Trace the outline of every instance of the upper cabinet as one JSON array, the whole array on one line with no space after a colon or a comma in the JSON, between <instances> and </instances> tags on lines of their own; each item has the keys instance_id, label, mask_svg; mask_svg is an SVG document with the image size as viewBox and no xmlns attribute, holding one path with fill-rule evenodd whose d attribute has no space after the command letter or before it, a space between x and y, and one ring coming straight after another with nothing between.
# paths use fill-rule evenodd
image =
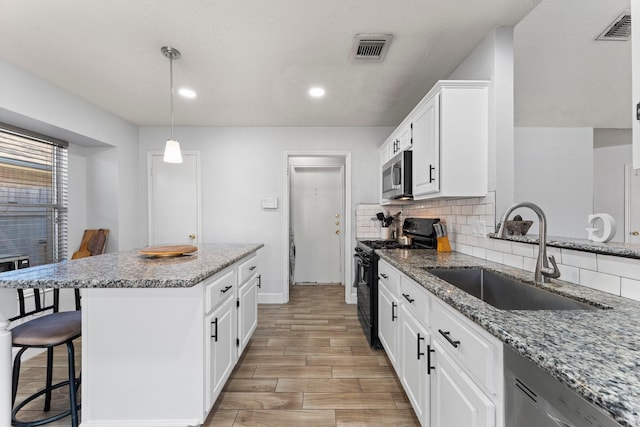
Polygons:
<instances>
[{"instance_id":1,"label":"upper cabinet","mask_svg":"<svg viewBox=\"0 0 640 427\"><path fill-rule=\"evenodd\" d=\"M413 128L413 199L421 199L441 197L478 197L486 195L488 188L488 82L468 81L441 81L432 89L414 111Z\"/></svg>"},{"instance_id":2,"label":"upper cabinet","mask_svg":"<svg viewBox=\"0 0 640 427\"><path fill-rule=\"evenodd\" d=\"M488 81L439 81L420 102L380 148L381 165L396 152L408 149L413 150L412 173L412 189L414 200L437 198L480 197L486 195L488 188ZM383 199L383 203L394 203Z\"/></svg>"}]
</instances>

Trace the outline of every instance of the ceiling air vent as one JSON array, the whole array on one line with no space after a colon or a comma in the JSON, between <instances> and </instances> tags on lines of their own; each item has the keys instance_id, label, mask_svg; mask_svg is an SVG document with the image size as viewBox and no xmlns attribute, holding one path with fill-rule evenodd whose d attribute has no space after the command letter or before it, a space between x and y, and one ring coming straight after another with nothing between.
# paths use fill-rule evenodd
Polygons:
<instances>
[{"instance_id":1,"label":"ceiling air vent","mask_svg":"<svg viewBox=\"0 0 640 427\"><path fill-rule=\"evenodd\" d=\"M353 49L351 55L352 60L357 61L367 61L380 62L383 60L393 36L390 34L357 34L354 39Z\"/></svg>"},{"instance_id":2,"label":"ceiling air vent","mask_svg":"<svg viewBox=\"0 0 640 427\"><path fill-rule=\"evenodd\" d=\"M631 32L631 16L629 11L625 11L612 22L595 40L616 41L625 41L629 40Z\"/></svg>"}]
</instances>

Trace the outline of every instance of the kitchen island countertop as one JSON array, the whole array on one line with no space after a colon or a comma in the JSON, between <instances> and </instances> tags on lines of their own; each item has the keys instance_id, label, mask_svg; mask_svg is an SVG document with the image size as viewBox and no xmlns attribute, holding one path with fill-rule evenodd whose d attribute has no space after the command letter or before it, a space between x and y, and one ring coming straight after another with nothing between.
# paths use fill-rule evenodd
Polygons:
<instances>
[{"instance_id":1,"label":"kitchen island countertop","mask_svg":"<svg viewBox=\"0 0 640 427\"><path fill-rule=\"evenodd\" d=\"M396 250L375 250L379 256L490 333L553 376L572 390L608 413L621 425L631 427L640 426L640 317L640 302L635 301L554 279L551 283L537 286L598 306L597 310L532 311L516 310L499 310L487 304L427 272L431 268L480 267L514 276L522 281L533 284L533 273L458 253L438 253L432 250Z\"/></svg>"},{"instance_id":2,"label":"kitchen island countertop","mask_svg":"<svg viewBox=\"0 0 640 427\"><path fill-rule=\"evenodd\" d=\"M174 257L151 257L140 254L137 250L124 251L34 267L0 274L0 288L156 288L189 287L193 286L261 248L264 244L203 244L198 246L197 252Z\"/></svg>"}]
</instances>

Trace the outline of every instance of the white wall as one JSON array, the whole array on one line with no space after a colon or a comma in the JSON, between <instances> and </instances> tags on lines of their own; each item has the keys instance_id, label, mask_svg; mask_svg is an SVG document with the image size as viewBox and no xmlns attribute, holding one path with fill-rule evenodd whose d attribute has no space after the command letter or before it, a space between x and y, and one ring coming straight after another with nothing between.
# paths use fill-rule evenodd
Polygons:
<instances>
[{"instance_id":1,"label":"white wall","mask_svg":"<svg viewBox=\"0 0 640 427\"><path fill-rule=\"evenodd\" d=\"M593 213L593 128L515 128L515 197L517 201L530 201L541 207L547 216L548 235L586 239L587 216ZM524 209L520 214L526 219L535 219L534 213ZM530 234L537 234L537 221L535 221Z\"/></svg>"},{"instance_id":2,"label":"white wall","mask_svg":"<svg viewBox=\"0 0 640 427\"><path fill-rule=\"evenodd\" d=\"M352 202L347 211L354 221L354 205L379 199L377 182L379 171L377 146L391 133L392 128L176 128L175 134L184 151L200 151L202 168L202 242L262 242L266 246L261 252L263 286L260 293L271 300L283 296L283 286L287 283L288 273L282 269L284 264L283 254L284 246L283 237L284 217L281 203L277 210L264 210L260 208L260 200L264 195L277 196L282 202L285 189L286 166L283 152L330 151L350 151L352 155ZM138 241L141 246L147 243L146 191L146 152L151 151L161 151L169 133L169 128L140 128L139 177L140 181L138 203ZM352 236L352 247L356 242Z\"/></svg>"},{"instance_id":3,"label":"white wall","mask_svg":"<svg viewBox=\"0 0 640 427\"><path fill-rule=\"evenodd\" d=\"M513 39L513 27L498 27L492 31L456 69L448 78L454 80L490 80L489 91L489 191L496 191L495 200L497 212L502 212L513 202L514 188L514 177L513 150L514 138L513 134L514 116Z\"/></svg>"},{"instance_id":4,"label":"white wall","mask_svg":"<svg viewBox=\"0 0 640 427\"><path fill-rule=\"evenodd\" d=\"M85 148L70 143L68 151L68 220L69 224L68 237L68 257L70 258L74 251L78 250L82 238L83 230L87 228L86 224L87 218L87 207L86 200L87 194L86 173L87 173Z\"/></svg>"},{"instance_id":5,"label":"white wall","mask_svg":"<svg viewBox=\"0 0 640 427\"><path fill-rule=\"evenodd\" d=\"M112 147L114 153L102 159L110 163L106 177L97 176L95 180L89 180L86 189L86 195L108 194L108 198L99 198L101 206L93 206L90 201L86 208L86 221L77 218L82 214L82 207L70 206L78 223L69 223L70 231L74 238L87 226L100 225L106 218L112 226L108 247L110 251L132 248L137 245L137 189L135 184L138 177L137 127L130 123L104 110L5 61L0 58L0 77L2 96L0 100L0 121L62 139L78 146L89 147ZM81 161L82 151L76 151L69 168L86 167L87 173L99 175L98 171ZM79 196L83 189L76 187L71 203L83 203ZM78 179L82 171L70 170L70 175ZM111 207L108 212L101 211L102 204Z\"/></svg>"}]
</instances>

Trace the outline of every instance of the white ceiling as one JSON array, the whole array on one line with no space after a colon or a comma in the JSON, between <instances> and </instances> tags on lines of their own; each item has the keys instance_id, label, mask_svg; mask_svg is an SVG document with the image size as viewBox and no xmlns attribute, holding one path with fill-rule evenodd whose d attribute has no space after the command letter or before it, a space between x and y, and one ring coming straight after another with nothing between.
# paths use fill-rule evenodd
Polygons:
<instances>
[{"instance_id":1,"label":"white ceiling","mask_svg":"<svg viewBox=\"0 0 640 427\"><path fill-rule=\"evenodd\" d=\"M175 97L175 122L177 126L396 126L437 80L446 78L495 25L516 25L540 0L227 0L0 0L0 57L104 108L138 125L169 125L169 61L160 52L161 45L169 45L180 50L183 56L173 64L175 87L188 86L198 91L198 97L191 101ZM395 36L383 64L352 63L349 56L355 33L389 32ZM328 93L323 100L311 100L306 91L312 85L323 85Z\"/></svg>"},{"instance_id":2,"label":"white ceiling","mask_svg":"<svg viewBox=\"0 0 640 427\"><path fill-rule=\"evenodd\" d=\"M613 128L630 128L633 116L631 94L631 42L595 41L597 36L624 11L630 9L630 0L544 0L516 26L514 33L515 103L515 126L543 126Z\"/></svg>"}]
</instances>

